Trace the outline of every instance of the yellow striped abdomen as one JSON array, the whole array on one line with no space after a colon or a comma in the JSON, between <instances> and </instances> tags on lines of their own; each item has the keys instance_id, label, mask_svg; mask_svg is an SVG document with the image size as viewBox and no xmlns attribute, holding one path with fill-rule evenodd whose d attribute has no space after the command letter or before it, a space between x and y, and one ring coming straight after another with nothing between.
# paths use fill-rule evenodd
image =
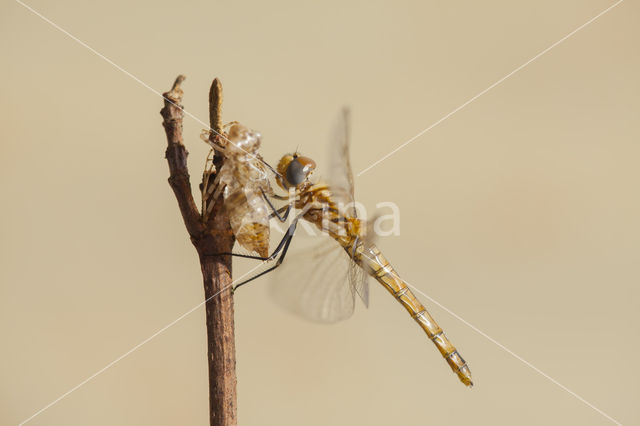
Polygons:
<instances>
[{"instance_id":1,"label":"yellow striped abdomen","mask_svg":"<svg viewBox=\"0 0 640 426\"><path fill-rule=\"evenodd\" d=\"M398 275L393 268L375 245L371 245L360 250L360 264L368 269L369 274L387 289L404 307L425 332L429 338L436 346L451 368L465 385L469 386L473 385L469 368L456 349L447 338L443 331L405 283Z\"/></svg>"}]
</instances>

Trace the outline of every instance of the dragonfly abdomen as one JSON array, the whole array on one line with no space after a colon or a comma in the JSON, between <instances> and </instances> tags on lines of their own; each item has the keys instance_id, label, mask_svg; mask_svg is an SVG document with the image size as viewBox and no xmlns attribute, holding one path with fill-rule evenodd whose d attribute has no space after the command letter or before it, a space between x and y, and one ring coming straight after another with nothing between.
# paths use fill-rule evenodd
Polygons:
<instances>
[{"instance_id":1,"label":"dragonfly abdomen","mask_svg":"<svg viewBox=\"0 0 640 426\"><path fill-rule=\"evenodd\" d=\"M448 339L440 327L402 279L398 275L390 264L374 244L361 251L361 263L368 268L368 272L398 300L425 332L429 338L436 346L451 368L465 385L472 386L471 373L465 361Z\"/></svg>"}]
</instances>

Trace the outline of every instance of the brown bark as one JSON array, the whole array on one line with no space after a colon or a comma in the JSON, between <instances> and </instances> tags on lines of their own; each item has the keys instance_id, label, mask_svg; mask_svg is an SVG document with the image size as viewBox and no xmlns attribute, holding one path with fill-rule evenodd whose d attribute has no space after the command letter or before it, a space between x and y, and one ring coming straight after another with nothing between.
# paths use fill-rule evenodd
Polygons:
<instances>
[{"instance_id":1,"label":"brown bark","mask_svg":"<svg viewBox=\"0 0 640 426\"><path fill-rule=\"evenodd\" d=\"M232 251L234 239L227 216L222 204L222 197L216 201L209 219L204 223L193 198L187 165L187 151L183 143L182 133L183 109L181 104L183 92L180 86L185 76L178 76L171 90L164 94L164 107L161 111L168 144L166 154L170 172L169 183L174 192L188 233L199 255L204 282L208 349L210 420L211 426L232 426L237 425L235 358L234 319L231 260L230 256L212 256L204 254L219 253L228 253ZM212 84L209 96L210 110L210 123L214 138L221 134L221 111L222 91L220 83L216 78ZM224 158L216 157L215 162L218 171Z\"/></svg>"}]
</instances>

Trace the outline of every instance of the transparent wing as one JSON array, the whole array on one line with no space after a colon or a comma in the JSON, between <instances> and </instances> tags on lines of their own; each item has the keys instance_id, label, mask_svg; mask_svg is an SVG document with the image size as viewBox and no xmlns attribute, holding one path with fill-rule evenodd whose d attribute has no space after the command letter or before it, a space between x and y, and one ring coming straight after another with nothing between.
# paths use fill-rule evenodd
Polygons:
<instances>
[{"instance_id":1,"label":"transparent wing","mask_svg":"<svg viewBox=\"0 0 640 426\"><path fill-rule=\"evenodd\" d=\"M350 284L361 299L366 307L368 308L369 304L369 275L366 270L355 262L353 260L350 265L349 274L349 278ZM363 223L365 231L363 235L360 238L362 243L365 248L375 244L375 239L376 235L373 226L376 220L380 216L377 214L369 220Z\"/></svg>"},{"instance_id":2,"label":"transparent wing","mask_svg":"<svg viewBox=\"0 0 640 426\"><path fill-rule=\"evenodd\" d=\"M345 107L341 111L338 119L333 131L329 155L328 167L325 172L324 180L329 186L336 200L345 206L345 211L352 216L357 217L357 213L354 204L354 190L353 175L350 162L350 151L349 153L350 139L349 118L350 114L349 109Z\"/></svg>"},{"instance_id":3,"label":"transparent wing","mask_svg":"<svg viewBox=\"0 0 640 426\"><path fill-rule=\"evenodd\" d=\"M342 204L346 214L358 218L358 213L355 206L354 189L354 182L350 159L350 111L346 107L341 110L337 121L334 127L330 146L328 171L325 180L337 201ZM369 304L369 296L368 275L356 262L350 262L348 275L350 284L367 308ZM366 234L372 236L373 232Z\"/></svg>"},{"instance_id":4,"label":"transparent wing","mask_svg":"<svg viewBox=\"0 0 640 426\"><path fill-rule=\"evenodd\" d=\"M350 285L353 289L358 295L367 309L369 305L369 290L368 275L361 266L352 261L349 264L349 281Z\"/></svg>"},{"instance_id":5,"label":"transparent wing","mask_svg":"<svg viewBox=\"0 0 640 426\"><path fill-rule=\"evenodd\" d=\"M354 287L350 285L350 274L352 270L352 265L359 269L343 249L330 237L323 234L316 236L295 235L291 247L282 265L271 274L270 294L277 304L295 314L310 320L318 322L330 323L340 321L348 318L353 314L355 301ZM305 230L299 229L297 234L302 234Z\"/></svg>"}]
</instances>

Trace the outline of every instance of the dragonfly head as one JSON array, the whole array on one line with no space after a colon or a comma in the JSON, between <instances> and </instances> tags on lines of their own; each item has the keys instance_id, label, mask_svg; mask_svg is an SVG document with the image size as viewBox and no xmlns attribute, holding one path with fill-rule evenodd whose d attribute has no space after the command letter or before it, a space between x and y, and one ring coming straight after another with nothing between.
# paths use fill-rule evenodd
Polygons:
<instances>
[{"instance_id":1,"label":"dragonfly head","mask_svg":"<svg viewBox=\"0 0 640 426\"><path fill-rule=\"evenodd\" d=\"M316 163L311 158L300 156L296 153L292 154L288 154L282 157L277 166L277 170L281 177L278 182L283 189L288 190L291 188L298 188L306 183L316 167Z\"/></svg>"}]
</instances>

